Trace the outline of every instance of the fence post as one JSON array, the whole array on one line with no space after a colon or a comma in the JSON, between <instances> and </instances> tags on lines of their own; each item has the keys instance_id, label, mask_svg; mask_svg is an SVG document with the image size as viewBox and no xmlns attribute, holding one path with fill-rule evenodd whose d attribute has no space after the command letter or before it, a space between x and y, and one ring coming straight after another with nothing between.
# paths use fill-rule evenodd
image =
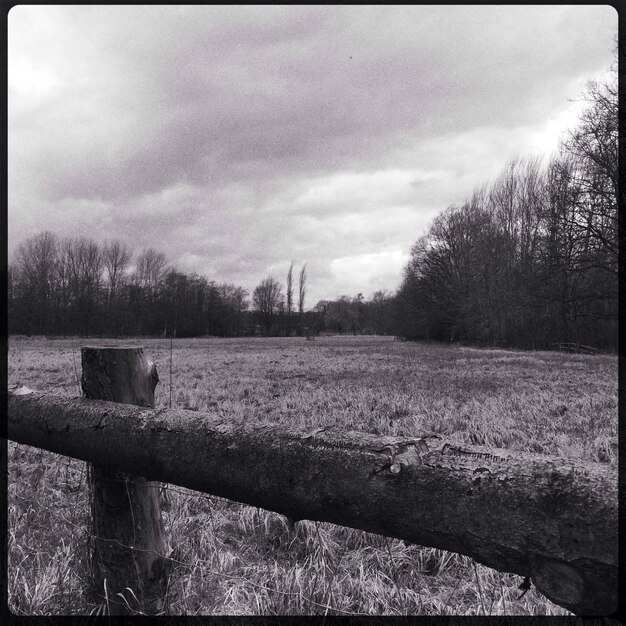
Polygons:
<instances>
[{"instance_id":1,"label":"fence post","mask_svg":"<svg viewBox=\"0 0 626 626\"><path fill-rule=\"evenodd\" d=\"M136 612L154 614L162 611L171 562L168 558L171 552L164 530L159 503L159 483L148 481L144 478L108 469L104 466L88 464L93 537L90 554L94 588L99 597L105 596L110 615L128 615ZM154 408L154 390L159 379L154 364L145 357L142 347L125 348L113 347L83 347L81 351L82 367L82 388L86 397Z\"/></svg>"}]
</instances>

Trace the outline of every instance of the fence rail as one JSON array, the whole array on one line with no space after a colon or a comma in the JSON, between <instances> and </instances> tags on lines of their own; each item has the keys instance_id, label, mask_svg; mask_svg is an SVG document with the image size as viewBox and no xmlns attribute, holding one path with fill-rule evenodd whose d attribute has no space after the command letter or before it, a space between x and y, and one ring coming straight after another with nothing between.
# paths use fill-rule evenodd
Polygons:
<instances>
[{"instance_id":1,"label":"fence rail","mask_svg":"<svg viewBox=\"0 0 626 626\"><path fill-rule=\"evenodd\" d=\"M566 351L576 353L588 354L592 355L597 353L597 349L593 347L580 344L576 342L563 343L565 342L557 343L559 342L551 344L554 349L561 351Z\"/></svg>"},{"instance_id":2,"label":"fence rail","mask_svg":"<svg viewBox=\"0 0 626 626\"><path fill-rule=\"evenodd\" d=\"M158 410L107 401L60 397L24 389L8 398L8 438L115 470L170 483L281 513L291 518L330 522L463 554L493 568L526 576L548 599L580 615L609 615L617 606L617 470L613 466L476 446L462 446L435 436L393 438L331 428L319 428L309 432L272 425L231 421L211 413L178 409Z\"/></svg>"}]
</instances>

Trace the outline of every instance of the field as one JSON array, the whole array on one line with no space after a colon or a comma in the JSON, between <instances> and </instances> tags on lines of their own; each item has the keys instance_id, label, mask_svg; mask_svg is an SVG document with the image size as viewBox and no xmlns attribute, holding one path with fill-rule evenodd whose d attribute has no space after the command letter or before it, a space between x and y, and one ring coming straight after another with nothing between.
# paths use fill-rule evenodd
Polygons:
<instances>
[{"instance_id":1,"label":"field","mask_svg":"<svg viewBox=\"0 0 626 626\"><path fill-rule=\"evenodd\" d=\"M417 435L431 431L463 442L559 455L604 463L617 464L617 356L607 355L587 356L561 353L479 349L460 346L395 342L391 338L343 336L306 341L301 338L202 339L174 340L170 366L170 340L116 341L116 345L144 345L147 356L155 361L161 379L156 391L156 408L175 406L310 428L330 424L386 435ZM551 603L533 589L519 599L521 577L491 570L463 556L324 523L301 521L292 530L282 515L166 485L161 494L165 526L175 550L175 569L170 578L166 612L181 615L369 614L380 615L569 615L568 611ZM8 451L8 596L10 609L17 614L94 614L103 609L87 595L88 500L85 463L11 442ZM79 396L80 346L105 344L104 340L21 338L9 338L8 381L62 395Z\"/></svg>"}]
</instances>

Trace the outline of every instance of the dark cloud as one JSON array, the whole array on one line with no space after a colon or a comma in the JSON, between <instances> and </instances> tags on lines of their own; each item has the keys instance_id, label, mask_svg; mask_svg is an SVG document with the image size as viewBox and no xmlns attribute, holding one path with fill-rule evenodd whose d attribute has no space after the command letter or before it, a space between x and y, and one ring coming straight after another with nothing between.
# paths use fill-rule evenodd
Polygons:
<instances>
[{"instance_id":1,"label":"dark cloud","mask_svg":"<svg viewBox=\"0 0 626 626\"><path fill-rule=\"evenodd\" d=\"M105 232L122 236L137 231L136 241L163 248L175 259L188 251L187 263L198 268L248 268L247 260L212 261L203 243L208 236L215 260L237 245L251 262L270 267L280 251L283 261L302 250L332 259L341 256L339 237L324 218L338 211L384 211L413 204L425 215L472 190L459 188L479 179L475 164L484 162L484 174L514 145L497 146L495 136L523 141L532 129L541 128L551 114L562 112L585 80L608 66L616 15L609 7L589 6L341 6L24 6L13 8L9 20L9 233L24 234L23 202L36 212L53 205L75 215L79 207L91 206L90 220ZM347 247L369 236L365 230L342 244ZM405 171L397 180L389 171ZM184 249L175 237L185 237Z\"/></svg>"},{"instance_id":2,"label":"dark cloud","mask_svg":"<svg viewBox=\"0 0 626 626\"><path fill-rule=\"evenodd\" d=\"M79 58L85 52L89 65L76 61L88 79L87 84L70 82L42 114L49 124L62 126L29 157L47 174L43 189L54 197L127 197L152 192L183 181L218 182L288 174L323 173L339 167L363 167L380 158L386 147L458 128L471 128L493 120L501 124L525 123L538 112L556 106L573 71L582 74L599 69L599 60L588 40L598 33L580 37L583 23L565 19L566 8L482 7L382 7L341 8L275 7L267 8L197 7L179 11L166 7L69 7L55 7L66 19L64 37L69 37ZM93 82L99 97L88 97Z\"/></svg>"}]
</instances>

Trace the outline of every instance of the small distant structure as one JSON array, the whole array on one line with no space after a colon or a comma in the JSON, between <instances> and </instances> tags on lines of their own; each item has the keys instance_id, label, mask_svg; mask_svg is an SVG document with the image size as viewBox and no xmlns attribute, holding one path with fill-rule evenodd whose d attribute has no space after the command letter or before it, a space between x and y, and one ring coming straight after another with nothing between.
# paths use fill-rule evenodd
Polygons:
<instances>
[{"instance_id":1,"label":"small distant structure","mask_svg":"<svg viewBox=\"0 0 626 626\"><path fill-rule=\"evenodd\" d=\"M581 354L588 354L593 355L597 353L597 348L589 346L583 345L577 342L570 342L568 343L562 342L558 343L552 343L551 345L553 349L560 351L564 351Z\"/></svg>"}]
</instances>

